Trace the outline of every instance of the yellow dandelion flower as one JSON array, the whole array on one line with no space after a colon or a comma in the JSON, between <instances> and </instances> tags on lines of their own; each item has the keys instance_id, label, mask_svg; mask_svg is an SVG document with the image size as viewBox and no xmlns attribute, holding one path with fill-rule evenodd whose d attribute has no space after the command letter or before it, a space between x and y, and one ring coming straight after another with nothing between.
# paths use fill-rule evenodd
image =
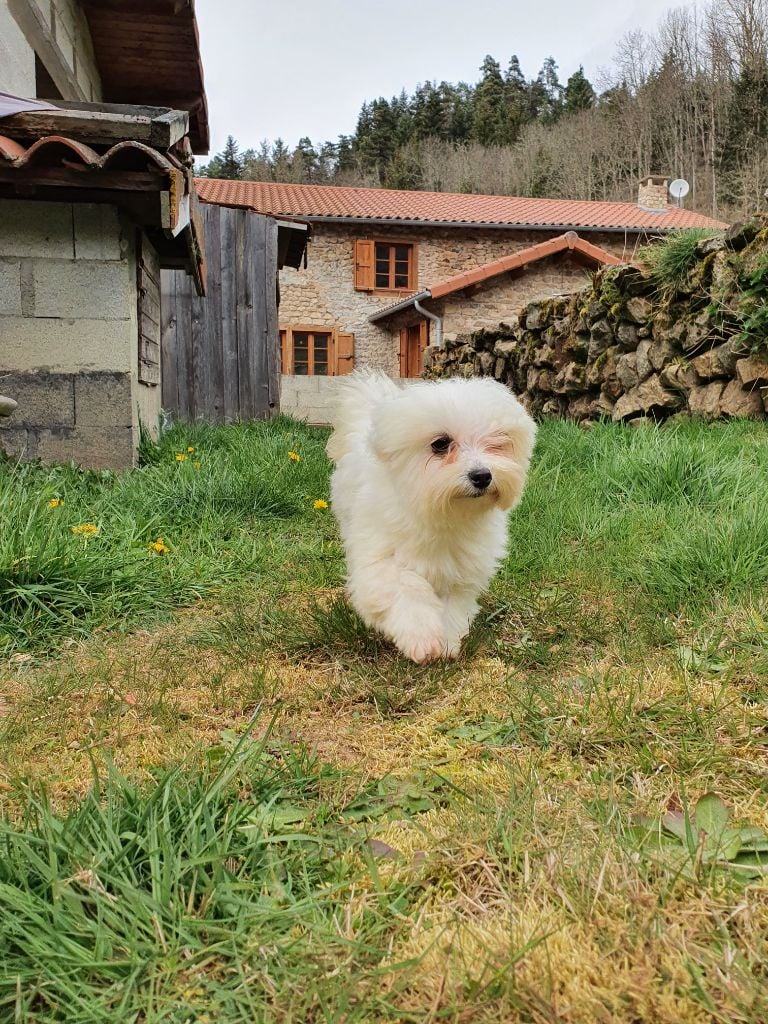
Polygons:
<instances>
[{"instance_id":1,"label":"yellow dandelion flower","mask_svg":"<svg viewBox=\"0 0 768 1024\"><path fill-rule=\"evenodd\" d=\"M185 453L176 453L175 457L176 461L181 462L188 460L188 455Z\"/></svg>"},{"instance_id":2,"label":"yellow dandelion flower","mask_svg":"<svg viewBox=\"0 0 768 1024\"><path fill-rule=\"evenodd\" d=\"M300 455L294 451L288 451L288 458L295 462L299 462L301 459Z\"/></svg>"},{"instance_id":3,"label":"yellow dandelion flower","mask_svg":"<svg viewBox=\"0 0 768 1024\"><path fill-rule=\"evenodd\" d=\"M325 500L321 499L316 499L313 504L313 508L316 510L323 510L329 508L328 504Z\"/></svg>"},{"instance_id":4,"label":"yellow dandelion flower","mask_svg":"<svg viewBox=\"0 0 768 1024\"><path fill-rule=\"evenodd\" d=\"M162 537L158 537L156 540L148 545L149 549L158 554L166 554L170 549L165 543Z\"/></svg>"},{"instance_id":5,"label":"yellow dandelion flower","mask_svg":"<svg viewBox=\"0 0 768 1024\"><path fill-rule=\"evenodd\" d=\"M188 446L187 448L187 452L189 453L193 453L196 451L195 447L191 446Z\"/></svg>"},{"instance_id":6,"label":"yellow dandelion flower","mask_svg":"<svg viewBox=\"0 0 768 1024\"><path fill-rule=\"evenodd\" d=\"M54 508L61 507L64 503L62 499L56 498L52 498L48 503L49 507Z\"/></svg>"},{"instance_id":7,"label":"yellow dandelion flower","mask_svg":"<svg viewBox=\"0 0 768 1024\"><path fill-rule=\"evenodd\" d=\"M71 527L71 532L74 534L79 536L90 537L97 535L99 531L98 525L91 523L85 523L77 526Z\"/></svg>"}]
</instances>

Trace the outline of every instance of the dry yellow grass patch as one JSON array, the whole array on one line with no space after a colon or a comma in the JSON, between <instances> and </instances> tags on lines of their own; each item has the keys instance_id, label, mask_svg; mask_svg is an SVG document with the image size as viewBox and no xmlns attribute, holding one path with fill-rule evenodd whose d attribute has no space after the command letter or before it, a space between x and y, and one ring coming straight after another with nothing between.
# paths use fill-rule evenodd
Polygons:
<instances>
[{"instance_id":1,"label":"dry yellow grass patch","mask_svg":"<svg viewBox=\"0 0 768 1024\"><path fill-rule=\"evenodd\" d=\"M365 698L366 674L334 662L275 656L250 660L204 645L205 626L217 613L211 608L182 616L165 628L65 652L54 664L11 667L0 682L6 736L0 781L23 775L46 781L58 801L83 792L91 782L91 758L111 757L127 775L140 778L154 767L199 758L228 730L242 730L260 705L259 729L277 712L276 737L304 744L363 784L390 774L436 773L446 784L444 801L426 813L380 820L364 827L400 855L377 863L382 881L417 887L416 908L387 953L380 985L407 1020L435 1021L702 1024L709 1021L752 1022L768 1019L764 990L768 957L768 883L735 890L722 885L690 884L641 861L620 843L624 828L634 812L660 814L671 796L715 790L730 802L737 819L768 828L768 809L755 781L768 775L764 738L768 731L768 708L746 701L734 681L681 666L665 652L652 652L638 665L610 646L598 660L573 658L550 673L517 671L490 657L472 662L443 677L419 677L425 694L403 712ZM515 727L502 746L460 735L460 726L499 720ZM363 887L339 916L351 926L355 908L374 895Z\"/></svg>"}]
</instances>

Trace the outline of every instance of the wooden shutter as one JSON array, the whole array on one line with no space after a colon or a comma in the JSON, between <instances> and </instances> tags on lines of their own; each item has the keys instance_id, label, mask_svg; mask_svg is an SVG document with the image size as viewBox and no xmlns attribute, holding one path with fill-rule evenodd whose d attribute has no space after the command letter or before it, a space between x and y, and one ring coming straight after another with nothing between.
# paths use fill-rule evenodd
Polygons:
<instances>
[{"instance_id":1,"label":"wooden shutter","mask_svg":"<svg viewBox=\"0 0 768 1024\"><path fill-rule=\"evenodd\" d=\"M423 319L419 324L420 348L422 354L425 351L429 344L429 327L430 323L427 319Z\"/></svg>"},{"instance_id":2,"label":"wooden shutter","mask_svg":"<svg viewBox=\"0 0 768 1024\"><path fill-rule=\"evenodd\" d=\"M335 332L334 342L335 354L334 367L333 371L335 375L343 375L352 372L354 365L354 334L346 332Z\"/></svg>"},{"instance_id":3,"label":"wooden shutter","mask_svg":"<svg viewBox=\"0 0 768 1024\"><path fill-rule=\"evenodd\" d=\"M354 241L354 289L369 291L374 289L375 279L374 271L375 253L375 245L373 241L359 239Z\"/></svg>"},{"instance_id":4,"label":"wooden shutter","mask_svg":"<svg viewBox=\"0 0 768 1024\"><path fill-rule=\"evenodd\" d=\"M290 340L291 332L287 329L280 329L279 333L281 348L281 374L291 374L292 372L290 345Z\"/></svg>"},{"instance_id":5,"label":"wooden shutter","mask_svg":"<svg viewBox=\"0 0 768 1024\"><path fill-rule=\"evenodd\" d=\"M405 378L408 374L408 327L402 327L399 333L399 369L400 377Z\"/></svg>"},{"instance_id":6,"label":"wooden shutter","mask_svg":"<svg viewBox=\"0 0 768 1024\"><path fill-rule=\"evenodd\" d=\"M418 247L416 243L410 244L409 263L409 290L413 291L417 291L418 275Z\"/></svg>"}]
</instances>

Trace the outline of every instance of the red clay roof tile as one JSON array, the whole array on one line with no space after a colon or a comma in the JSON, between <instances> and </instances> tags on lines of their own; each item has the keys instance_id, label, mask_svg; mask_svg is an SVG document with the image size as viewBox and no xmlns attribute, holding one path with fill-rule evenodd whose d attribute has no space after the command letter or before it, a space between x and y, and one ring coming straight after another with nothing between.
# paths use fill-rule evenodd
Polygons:
<instances>
[{"instance_id":1,"label":"red clay roof tile","mask_svg":"<svg viewBox=\"0 0 768 1024\"><path fill-rule=\"evenodd\" d=\"M86 167L101 170L114 167L126 167L144 169L153 165L162 172L169 173L182 167L172 155L163 155L147 145L129 139L112 145L102 156L86 144L64 136L52 135L39 138L26 149L17 142L0 134L0 166L9 164L15 168L21 169L33 163L55 166L64 163L72 164L79 163Z\"/></svg>"},{"instance_id":2,"label":"red clay roof tile","mask_svg":"<svg viewBox=\"0 0 768 1024\"><path fill-rule=\"evenodd\" d=\"M217 204L248 207L259 213L319 219L406 223L422 222L452 226L481 225L501 227L649 232L664 232L678 228L701 227L727 227L725 223L694 212L671 206L663 211L645 210L632 203L563 200L468 194L460 194L199 178L195 180L201 200Z\"/></svg>"}]
</instances>

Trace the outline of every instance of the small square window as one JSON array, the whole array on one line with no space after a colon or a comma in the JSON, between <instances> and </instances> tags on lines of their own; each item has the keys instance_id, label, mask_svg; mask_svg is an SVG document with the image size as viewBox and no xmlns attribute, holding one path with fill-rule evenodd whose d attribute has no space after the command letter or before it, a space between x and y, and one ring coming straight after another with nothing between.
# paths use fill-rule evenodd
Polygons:
<instances>
[{"instance_id":1,"label":"small square window","mask_svg":"<svg viewBox=\"0 0 768 1024\"><path fill-rule=\"evenodd\" d=\"M303 376L327 376L331 374L330 365L332 346L332 332L319 330L293 329L288 328L280 332L281 339L282 373Z\"/></svg>"},{"instance_id":2,"label":"small square window","mask_svg":"<svg viewBox=\"0 0 768 1024\"><path fill-rule=\"evenodd\" d=\"M414 287L415 274L414 269L414 246L406 243L396 243L376 242L375 247L375 288L385 290L408 290Z\"/></svg>"}]
</instances>

